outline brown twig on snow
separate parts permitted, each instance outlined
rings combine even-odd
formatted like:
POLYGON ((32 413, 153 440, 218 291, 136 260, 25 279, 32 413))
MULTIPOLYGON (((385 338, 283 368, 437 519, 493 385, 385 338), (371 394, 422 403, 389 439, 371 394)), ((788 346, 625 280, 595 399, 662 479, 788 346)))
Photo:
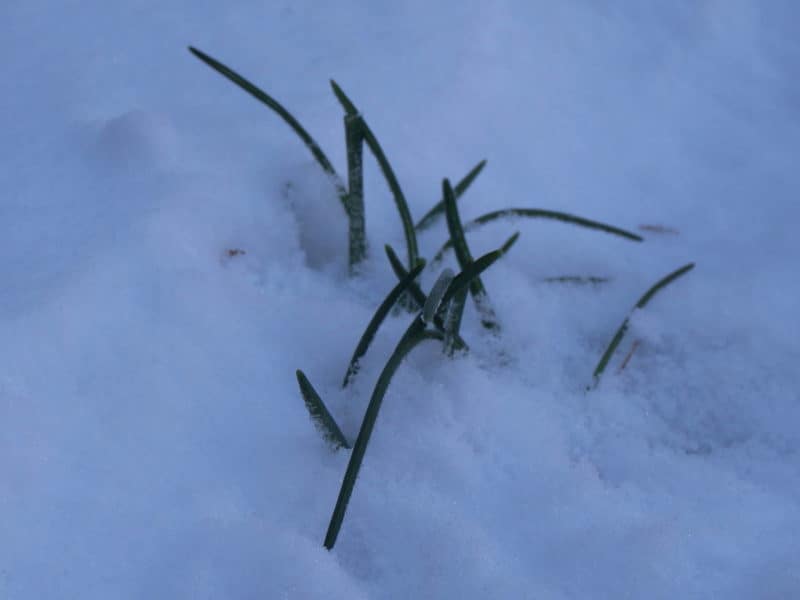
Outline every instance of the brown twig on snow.
POLYGON ((636 350, 640 344, 641 340, 637 339, 632 343, 631 348, 618 369, 617 374, 621 374, 626 367, 636 350))

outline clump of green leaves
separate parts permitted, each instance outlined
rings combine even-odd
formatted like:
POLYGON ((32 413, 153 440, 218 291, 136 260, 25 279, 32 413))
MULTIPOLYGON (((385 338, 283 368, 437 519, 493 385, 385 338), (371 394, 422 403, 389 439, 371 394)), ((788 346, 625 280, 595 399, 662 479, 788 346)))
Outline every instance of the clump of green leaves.
MULTIPOLYGON (((452 326, 443 333, 434 325, 435 317, 441 318, 452 310, 453 300, 466 291, 471 282, 482 272, 502 256, 505 250, 501 249, 488 253, 470 264, 468 269, 461 272, 456 276, 446 272, 439 280, 425 300, 423 309, 417 313, 383 368, 375 385, 355 442, 325 538, 324 545, 331 550, 336 542, 357 477, 384 398, 393 377, 405 357, 420 343, 427 340, 437 340, 443 342, 443 349, 447 351, 447 339, 459 338, 458 325, 452 326)), ((335 423, 325 428, 326 438, 336 437, 335 433, 328 433, 339 430, 335 423)), ((395 287, 387 297, 387 301, 397 297, 395 287)), ((368 329, 372 329, 375 322, 373 318, 368 329)), ((403 279, 406 283, 413 271, 403 279)), ((300 384, 305 398, 307 393, 300 384)), ((444 318, 445 323, 451 322, 444 318)))
MULTIPOLYGON (((270 109, 291 127, 311 153, 324 172, 331 178, 348 220, 349 262, 351 273, 355 273, 359 264, 366 258, 368 250, 366 230, 363 176, 363 146, 366 145, 375 158, 393 196, 404 231, 408 257, 408 269, 413 268, 417 261, 418 255, 416 232, 405 197, 395 174, 376 136, 354 104, 337 83, 331 80, 332 90, 345 111, 344 123, 348 168, 347 184, 337 172, 321 147, 295 117, 279 102, 243 76, 207 54, 193 47, 189 47, 189 51, 207 65, 258 100, 270 109)), ((470 172, 460 183, 460 194, 466 190, 483 167, 484 161, 470 172)))
MULTIPOLYGON (((293 115, 275 99, 239 74, 202 51, 189 47, 190 53, 258 100, 281 118, 297 135, 332 182, 348 220, 348 259, 351 276, 368 254, 365 214, 363 149, 365 145, 374 157, 392 195, 403 228, 407 252, 407 265, 403 264, 391 246, 385 245, 387 258, 399 282, 389 291, 367 325, 353 353, 342 382, 345 389, 359 372, 359 364, 393 307, 399 304, 415 315, 378 376, 354 444, 324 542, 326 549, 334 547, 374 427, 384 398, 394 375, 404 359, 416 346, 427 340, 440 341, 446 357, 469 349, 460 332, 467 296, 471 296, 483 328, 499 335, 501 327, 480 274, 506 253, 518 239, 519 232, 515 233, 498 249, 473 260, 466 234, 486 224, 512 219, 546 219, 590 229, 637 242, 643 241, 639 235, 615 226, 571 214, 539 208, 507 208, 490 212, 463 223, 456 203, 487 165, 483 159, 453 187, 447 179, 442 182, 442 198, 415 224, 396 174, 376 136, 355 104, 335 81, 330 82, 333 93, 342 107, 347 161, 346 181, 337 172, 321 147, 293 115), (416 233, 432 227, 442 216, 446 219, 448 238, 427 266, 437 265, 449 248, 454 249, 460 273, 445 269, 427 295, 416 282, 427 262, 420 257, 416 233)), ((302 371, 295 372, 300 390, 312 422, 333 450, 350 449, 350 444, 320 396, 302 371)), ((606 367, 628 328, 630 314, 620 326, 593 373, 593 386, 597 385, 606 367)), ((648 290, 636 304, 635 309, 643 309, 656 293, 693 268, 691 262, 665 277, 648 290)), ((558 276, 544 279, 549 282, 599 285, 608 281, 607 277, 581 276, 558 276)))

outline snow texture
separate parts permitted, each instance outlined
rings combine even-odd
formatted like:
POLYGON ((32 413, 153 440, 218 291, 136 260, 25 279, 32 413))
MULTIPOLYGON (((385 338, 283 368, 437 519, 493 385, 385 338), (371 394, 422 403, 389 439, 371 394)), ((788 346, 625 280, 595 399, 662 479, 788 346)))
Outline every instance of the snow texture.
MULTIPOLYGON (((409 1, 133 2, 6 0, 0 6, 0 214, 0 599, 283 598, 787 599, 800 594, 800 326, 798 322, 800 79, 799 8, 789 0, 678 0, 671 2, 409 1), (381 249, 389 242, 404 256, 402 229, 390 194, 372 157, 365 158, 366 215, 371 255, 356 279, 347 279, 346 220, 335 191, 298 139, 280 119, 187 53, 192 43, 263 86, 303 122, 342 174, 346 166, 342 112, 327 84, 332 77, 348 91, 381 141, 418 220, 439 197, 443 176, 456 181, 483 157, 489 165, 458 204, 464 220, 510 205, 562 210, 640 232, 643 244, 544 220, 493 223, 468 235, 475 257, 497 247, 517 228, 523 233, 515 247, 482 276, 503 328, 499 339, 485 333, 468 303, 462 333, 472 352, 447 360, 435 342, 423 343, 402 365, 389 389, 335 549, 321 545, 349 455, 331 452, 308 418, 294 374, 303 368, 350 440, 355 437, 375 380, 411 317, 401 311, 383 325, 352 387, 339 389, 350 356, 374 309, 396 282, 381 249), (698 266, 633 314, 630 330, 597 389, 586 393, 593 368, 619 324, 648 286, 689 260, 698 266), (566 275, 609 277, 594 286, 544 280, 566 275)), ((421 255, 429 258, 447 236, 443 220, 420 238, 421 255)), ((428 269, 421 280, 428 291, 439 273, 428 269)))

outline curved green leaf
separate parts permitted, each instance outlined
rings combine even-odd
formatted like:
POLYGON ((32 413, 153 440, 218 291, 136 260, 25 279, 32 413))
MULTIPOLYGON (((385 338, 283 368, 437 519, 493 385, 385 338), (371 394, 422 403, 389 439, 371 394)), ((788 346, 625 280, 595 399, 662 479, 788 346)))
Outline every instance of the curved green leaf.
MULTIPOLYGON (((468 222, 463 227, 465 232, 470 231, 493 221, 506 217, 538 218, 554 220, 619 236, 633 241, 642 242, 643 238, 636 234, 620 228, 600 222, 587 219, 566 213, 542 209, 530 208, 510 208, 490 212, 468 222)), ((434 265, 441 260, 445 252, 452 247, 452 240, 448 240, 439 250, 429 264, 434 265)))
POLYGON ((442 339, 442 335, 437 332, 425 332, 425 325, 418 316, 413 321, 401 339, 381 372, 371 397, 357 438, 353 447, 337 500, 324 541, 324 547, 331 550, 335 545, 358 474, 384 397, 392 378, 403 360, 414 347, 426 339, 442 339))
MULTIPOLYGON (((415 312, 421 309, 425 303, 427 296, 415 281, 409 287, 407 295, 401 298, 401 304, 411 312, 415 312), (405 297, 406 302, 402 303, 405 297)), ((393 271, 400 281, 406 276, 408 272, 391 246, 386 244, 384 248, 393 271)))
MULTIPOLYGON (((394 251, 390 245, 386 245, 385 249, 391 265, 397 277, 402 280, 407 274, 407 272, 394 251)), ((427 296, 415 281, 409 286, 408 291, 413 302, 417 304, 417 310, 421 309, 427 302, 427 296)), ((443 317, 438 311, 434 316, 433 323, 437 330, 442 333, 445 331, 443 317)), ((459 335, 455 341, 457 349, 469 350, 469 346, 465 342, 459 335)), ((438 305, 442 306, 441 301, 438 305)))
MULTIPOLYGON (((590 387, 597 387, 601 377, 606 367, 627 331, 632 310, 619 327, 601 358, 593 373, 593 385, 590 387)), ((639 300, 635 305, 635 309, 641 309, 645 307, 655 294, 675 280, 694 268, 695 263, 688 263, 660 280, 647 291, 639 300)))
POLYGON ((340 102, 348 116, 355 116, 359 115, 359 111, 346 95, 337 83, 331 78, 330 84, 337 99, 340 102))
POLYGON ((515 232, 503 245, 500 249, 489 252, 483 255, 473 262, 464 270, 455 276, 451 282, 440 303, 440 307, 446 307, 448 302, 454 298, 458 292, 468 287, 472 279, 487 269, 507 252, 512 247, 519 237, 519 232, 515 232))
POLYGON ((348 384, 352 377, 356 375, 358 371, 358 362, 368 349, 377 331, 389 312, 403 292, 408 289, 425 266, 425 261, 421 259, 412 271, 406 274, 398 284, 392 289, 378 308, 370 321, 361 337, 352 357, 343 381, 342 387, 345 388, 348 384))
MULTIPOLYGON (((457 259, 462 271, 466 270, 473 260, 465 238, 463 229, 457 207, 454 193, 449 180, 443 179, 443 195, 445 202, 445 212, 451 241, 455 249, 457 259)), ((477 273, 470 281, 470 291, 476 308, 480 316, 482 325, 487 329, 499 331, 500 326, 490 301, 486 289, 477 273)))
MULTIPOLYGON (((420 220, 415 226, 416 231, 421 231, 431 226, 444 214, 445 208, 445 201, 443 197, 439 202, 432 207, 420 220)), ((458 200, 484 168, 487 162, 486 160, 482 160, 460 181, 456 185, 453 189, 456 200, 458 200)))
POLYGON ((343 106, 347 114, 360 121, 361 131, 364 140, 376 159, 393 196, 403 227, 407 246, 409 267, 415 264, 418 257, 418 251, 416 235, 407 202, 392 168, 376 137, 358 110, 341 88, 335 82, 331 81, 332 87, 337 98, 343 106))
POLYGON ((266 105, 283 119, 301 139, 319 164, 334 180, 341 199, 344 205, 346 193, 345 187, 330 161, 324 153, 319 145, 292 114, 278 102, 262 90, 233 70, 200 50, 190 46, 189 51, 200 60, 266 105))

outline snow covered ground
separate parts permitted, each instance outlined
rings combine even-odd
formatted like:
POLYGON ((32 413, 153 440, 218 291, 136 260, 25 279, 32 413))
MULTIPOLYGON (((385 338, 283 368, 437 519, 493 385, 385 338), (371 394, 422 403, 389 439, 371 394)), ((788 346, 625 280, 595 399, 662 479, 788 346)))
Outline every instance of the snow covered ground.
MULTIPOLYGON (((798 319, 800 82, 799 8, 790 0, 684 0, 669 2, 407 1, 69 2, 4 0, 0 6, 0 250, 0 598, 512 598, 785 599, 800 596, 800 327, 798 319), (394 165, 416 220, 438 199, 442 177, 459 178, 484 157, 489 165, 459 204, 465 219, 509 205, 572 212, 643 233, 642 245, 546 220, 503 222, 469 234, 476 255, 495 248, 517 229, 521 240, 483 278, 504 328, 499 340, 484 334, 469 303, 462 332, 473 348, 468 356, 448 361, 431 342, 417 349, 400 369, 385 400, 336 548, 329 553, 321 545, 349 455, 330 452, 309 420, 294 379, 297 367, 306 371, 351 440, 356 434, 376 377, 411 317, 397 313, 382 328, 352 389, 339 389, 350 355, 373 311, 396 281, 382 252, 384 242, 405 250, 391 195, 372 159, 367 157, 366 204, 371 256, 360 278, 347 279, 345 219, 333 190, 299 140, 274 114, 189 55, 191 43, 260 84, 295 113, 344 173, 342 112, 327 83, 334 77, 361 108, 394 165), (642 293, 659 278, 690 260, 698 266, 641 310, 598 389, 586 392, 593 368, 618 325, 642 293), (609 276, 608 284, 590 286, 543 281, 560 275, 609 276), (639 346, 622 373, 619 364, 636 339, 639 346), (669 228, 666 234, 638 229, 642 224, 669 228)), ((420 237, 422 255, 430 258, 447 235, 443 222, 420 237)), ((421 281, 427 290, 438 273, 427 269, 421 281)))

